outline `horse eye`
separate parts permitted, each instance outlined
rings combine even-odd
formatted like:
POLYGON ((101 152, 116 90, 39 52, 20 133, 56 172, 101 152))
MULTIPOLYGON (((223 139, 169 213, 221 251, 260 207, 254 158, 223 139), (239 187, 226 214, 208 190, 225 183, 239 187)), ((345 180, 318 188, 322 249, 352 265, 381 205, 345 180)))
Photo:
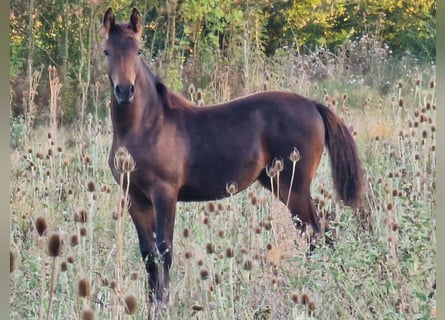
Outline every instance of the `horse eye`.
POLYGON ((141 55, 143 53, 142 49, 139 49, 137 53, 139 54, 137 55, 141 55))
POLYGON ((108 50, 104 50, 103 53, 105 56, 108 56, 109 54, 108 50))

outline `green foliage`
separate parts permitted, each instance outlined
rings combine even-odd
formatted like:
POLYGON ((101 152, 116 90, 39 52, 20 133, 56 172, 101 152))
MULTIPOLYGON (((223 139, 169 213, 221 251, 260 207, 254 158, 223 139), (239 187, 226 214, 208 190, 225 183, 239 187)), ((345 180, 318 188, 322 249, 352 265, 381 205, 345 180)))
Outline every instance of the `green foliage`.
POLYGON ((436 2, 428 0, 411 2, 397 0, 385 1, 372 0, 364 2, 348 1, 327 1, 323 0, 307 1, 295 1, 292 8, 285 12, 286 22, 283 26, 284 31, 291 31, 299 47, 307 46, 313 48, 317 46, 324 46, 332 50, 349 39, 357 39, 367 35, 379 36, 383 42, 388 44, 391 50, 398 55, 408 50, 415 56, 422 60, 435 59, 435 23, 436 2))
POLYGON ((23 140, 26 134, 26 126, 24 118, 22 115, 20 115, 15 117, 11 117, 10 122, 10 145, 12 148, 16 148, 21 145, 23 144, 23 140))
MULTIPOLYGON (((258 61, 273 57, 276 51, 285 48, 294 48, 297 54, 312 54, 321 48, 340 58, 340 52, 352 60, 354 53, 348 46, 351 42, 358 42, 367 37, 387 46, 387 53, 398 59, 409 52, 412 57, 424 61, 435 60, 436 2, 431 0, 412 2, 396 0, 385 1, 371 0, 365 2, 324 0, 282 1, 261 0, 257 1, 217 0, 177 0, 173 1, 141 0, 131 2, 116 0, 106 3, 66 0, 47 1, 35 0, 27 2, 12 0, 11 4, 10 25, 10 73, 13 90, 11 108, 17 114, 25 110, 22 97, 30 76, 37 66, 55 66, 62 84, 62 91, 60 97, 64 124, 76 123, 87 112, 95 112, 95 102, 92 93, 104 74, 102 51, 102 15, 108 6, 113 7, 118 21, 127 21, 130 7, 137 6, 144 17, 144 39, 148 59, 155 58, 161 75, 169 74, 168 79, 175 79, 173 87, 183 91, 192 82, 198 87, 215 87, 215 70, 244 70, 238 81, 247 89, 233 88, 232 93, 237 95, 254 90, 248 84, 264 70, 249 68, 253 60, 258 61), (185 71, 173 74, 178 68, 185 71)), ((40 106, 47 106, 50 98, 46 71, 34 103, 40 106)), ((49 112, 42 111, 41 118, 47 116, 49 112)), ((363 73, 369 72, 369 68, 362 68, 363 73)), ((371 59, 375 52, 368 53, 371 59)), ((104 95, 101 87, 100 98, 104 95)))

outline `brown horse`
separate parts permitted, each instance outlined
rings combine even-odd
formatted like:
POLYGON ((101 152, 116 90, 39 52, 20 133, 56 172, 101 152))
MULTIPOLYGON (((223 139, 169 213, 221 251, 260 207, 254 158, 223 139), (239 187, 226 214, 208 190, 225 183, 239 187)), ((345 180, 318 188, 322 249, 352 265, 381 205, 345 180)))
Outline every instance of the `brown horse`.
POLYGON ((272 189, 267 169, 277 159, 281 159, 282 168, 278 187, 275 179, 275 190, 279 190, 279 199, 288 206, 292 216, 300 221, 302 227, 309 223, 315 232, 320 232, 319 220, 310 193, 310 186, 320 160, 325 144, 329 150, 334 183, 339 200, 356 208, 361 198, 363 174, 355 143, 345 124, 326 106, 293 93, 283 92, 263 92, 236 99, 226 103, 201 108, 195 107, 188 101, 169 91, 151 71, 141 56, 141 18, 137 9, 133 9, 129 23, 116 23, 111 7, 105 13, 103 23, 107 35, 104 52, 108 61, 108 73, 111 84, 111 114, 113 129, 113 139, 109 161, 114 176, 118 182, 118 173, 113 164, 114 155, 118 147, 125 146, 134 159, 137 167, 130 177, 129 195, 130 199, 129 211, 138 233, 141 254, 146 265, 151 299, 166 300, 168 296, 169 272, 172 260, 174 222, 177 201, 210 201, 228 196, 227 183, 236 182, 238 192, 257 181, 268 189, 272 189), (292 185, 293 164, 288 155, 296 149, 302 157, 296 164, 292 185))

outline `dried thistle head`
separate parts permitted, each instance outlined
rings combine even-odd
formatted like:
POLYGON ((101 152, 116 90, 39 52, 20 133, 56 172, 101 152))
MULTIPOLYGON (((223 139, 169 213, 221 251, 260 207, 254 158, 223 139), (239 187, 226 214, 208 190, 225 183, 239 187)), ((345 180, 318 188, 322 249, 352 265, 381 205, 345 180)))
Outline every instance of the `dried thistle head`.
POLYGON ((248 271, 252 270, 253 265, 252 260, 248 259, 247 259, 243 262, 243 266, 242 266, 244 270, 248 271))
POLYGON ((124 298, 125 309, 125 313, 129 315, 131 315, 135 313, 137 308, 137 300, 134 294, 130 293, 127 293, 124 298))
POLYGON ((47 222, 45 218, 40 216, 41 217, 37 217, 34 224, 35 224, 35 228, 39 236, 43 236, 47 229, 47 222))
POLYGON ((289 154, 289 159, 294 163, 298 162, 301 158, 300 154, 298 150, 299 149, 294 148, 290 155, 289 154))
POLYGON ((266 169, 266 173, 269 178, 273 178, 276 177, 277 173, 277 172, 274 166, 270 167, 267 166, 266 169))
POLYGON ((191 95, 195 94, 196 90, 195 86, 192 84, 190 84, 188 88, 188 93, 191 95))
POLYGON ((128 173, 134 171, 135 167, 135 162, 133 158, 129 152, 128 151, 126 147, 119 147, 116 152, 115 154, 114 161, 114 166, 118 171, 120 173, 128 173))
POLYGON ((68 268, 68 264, 67 261, 62 261, 61 264, 61 270, 62 272, 66 272, 68 268))
POLYGON ((90 180, 89 182, 88 180, 87 186, 87 190, 90 192, 94 192, 95 190, 95 185, 94 181, 90 180))
POLYGON ((52 257, 56 257, 59 256, 62 250, 62 240, 59 233, 53 233, 48 239, 47 247, 47 251, 48 255, 52 257))
POLYGON ((236 182, 231 182, 226 185, 226 189, 227 193, 231 195, 235 194, 238 190, 238 186, 236 182))
POLYGON ((79 296, 85 298, 90 296, 90 286, 89 281, 85 276, 78 281, 77 288, 77 292, 79 296))
POLYGON ((298 302, 298 294, 295 292, 293 292, 291 296, 291 299, 293 303, 297 304, 298 302))
POLYGON ((233 248, 229 246, 229 247, 226 248, 226 252, 225 253, 227 258, 233 258, 234 256, 234 252, 233 248))
POLYGON ((73 247, 78 245, 79 243, 79 239, 78 234, 72 234, 70 237, 70 245, 73 246, 73 247))
POLYGON ((81 317, 82 320, 93 320, 95 319, 95 315, 93 311, 90 307, 85 307, 82 312, 81 317))
POLYGON ((199 275, 200 273, 200 277, 203 281, 204 280, 208 279, 209 275, 209 271, 206 269, 201 269, 199 275))
POLYGON ((303 294, 301 298, 301 302, 304 306, 305 305, 309 304, 309 296, 307 294, 303 294))
POLYGON ((74 221, 82 223, 86 223, 88 219, 88 215, 86 210, 84 209, 82 209, 74 213, 74 221))
POLYGON ((280 172, 282 171, 284 167, 283 162, 281 159, 274 159, 274 163, 273 165, 274 169, 276 172, 280 172))

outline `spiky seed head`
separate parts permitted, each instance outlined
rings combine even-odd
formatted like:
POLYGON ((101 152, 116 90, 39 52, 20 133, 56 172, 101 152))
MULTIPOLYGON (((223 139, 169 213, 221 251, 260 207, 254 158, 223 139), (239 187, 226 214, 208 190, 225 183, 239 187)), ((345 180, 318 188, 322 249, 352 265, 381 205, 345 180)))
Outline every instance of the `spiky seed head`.
POLYGON ((87 155, 85 155, 83 159, 85 165, 90 165, 91 163, 91 158, 87 155))
POLYGON ((429 85, 429 86, 431 89, 435 87, 435 81, 434 79, 430 80, 429 85))
POLYGON ((90 307, 85 307, 82 311, 81 319, 84 320, 93 320, 95 319, 95 315, 93 311, 90 307))
POLYGON ((67 262, 72 264, 72 262, 73 264, 75 260, 74 256, 68 256, 67 258, 67 262))
POLYGON ((48 240, 48 255, 52 257, 56 257, 60 255, 62 247, 62 241, 60 237, 59 233, 52 233, 48 240))
POLYGON ((266 173, 269 178, 274 178, 276 176, 277 172, 275 168, 276 167, 271 166, 273 167, 266 167, 266 173))
POLYGON ((192 84, 190 84, 188 88, 188 93, 191 95, 195 94, 196 90, 195 86, 192 84))
POLYGON ((85 227, 81 227, 80 230, 80 234, 83 238, 84 237, 87 235, 87 229, 85 227))
POLYGON ((229 247, 227 247, 226 250, 226 257, 229 258, 233 258, 234 256, 234 252, 233 248, 229 247))
POLYGON ((247 271, 250 271, 252 269, 253 265, 252 260, 248 259, 246 259, 243 263, 243 269, 247 271))
POLYGON ((226 189, 227 193, 231 195, 235 194, 238 190, 238 186, 236 182, 232 182, 226 185, 226 189))
POLYGON ((84 209, 80 209, 79 211, 75 212, 74 217, 74 221, 82 223, 86 223, 88 220, 88 215, 86 210, 84 209))
POLYGON ((183 231, 183 236, 184 238, 188 238, 190 235, 190 230, 188 228, 184 228, 183 231))
POLYGON ((128 173, 134 171, 135 167, 135 162, 133 158, 126 148, 124 147, 119 147, 116 152, 115 154, 114 161, 114 166, 120 174, 121 173, 128 173))
POLYGON ((203 99, 203 91, 200 89, 198 89, 196 93, 197 93, 197 96, 196 97, 198 101, 202 101, 203 99))
POLYGON ((309 302, 309 296, 307 294, 303 294, 301 298, 301 302, 303 305, 307 305, 309 302))
POLYGON ((130 293, 127 293, 124 298, 125 309, 125 313, 129 315, 131 315, 135 313, 137 308, 137 300, 134 294, 130 293))
POLYGON ((90 180, 89 182, 88 180, 87 186, 87 190, 90 192, 94 192, 95 190, 95 185, 94 181, 90 180))
POLYGON ((216 208, 215 203, 213 202, 208 202, 206 207, 206 211, 210 213, 211 213, 215 212, 216 208))
POLYGON ((39 216, 35 221, 35 227, 37 232, 39 236, 43 236, 47 229, 47 222, 45 218, 41 216, 39 216))
POLYGON ((185 259, 187 259, 187 260, 192 258, 193 256, 192 252, 188 251, 186 251, 185 254, 185 259))
POLYGON ((298 299, 298 294, 295 292, 293 292, 291 296, 291 299, 294 304, 297 304, 299 300, 298 299))
POLYGON ((301 158, 300 154, 298 150, 299 149, 294 148, 289 157, 289 158, 293 163, 298 162, 301 158))
POLYGON ((90 286, 89 281, 86 277, 82 278, 78 281, 77 290, 79 297, 81 297, 85 298, 90 296, 90 286))
POLYGON ((200 277, 203 281, 204 280, 208 279, 209 275, 209 273, 207 269, 201 269, 200 272, 200 277))
POLYGON ((421 80, 420 79, 416 79, 415 82, 415 86, 420 86, 421 80))
POLYGON ((403 86, 403 84, 400 80, 398 83, 398 88, 400 88, 400 90, 403 86))
POLYGON ((79 243, 79 238, 77 234, 72 234, 70 238, 70 245, 73 246, 73 247, 78 245, 79 243))
POLYGON ((138 273, 139 272, 135 271, 131 273, 130 278, 133 282, 134 281, 138 279, 138 273))
POLYGON ((207 255, 208 254, 213 254, 215 252, 215 248, 213 244, 214 243, 207 243, 206 248, 207 255))
POLYGON ((68 264, 67 261, 62 261, 61 264, 61 270, 62 272, 66 272, 68 268, 68 264))
POLYGON ((274 167, 277 172, 281 172, 283 169, 283 161, 280 159, 275 159, 274 163, 274 167))

